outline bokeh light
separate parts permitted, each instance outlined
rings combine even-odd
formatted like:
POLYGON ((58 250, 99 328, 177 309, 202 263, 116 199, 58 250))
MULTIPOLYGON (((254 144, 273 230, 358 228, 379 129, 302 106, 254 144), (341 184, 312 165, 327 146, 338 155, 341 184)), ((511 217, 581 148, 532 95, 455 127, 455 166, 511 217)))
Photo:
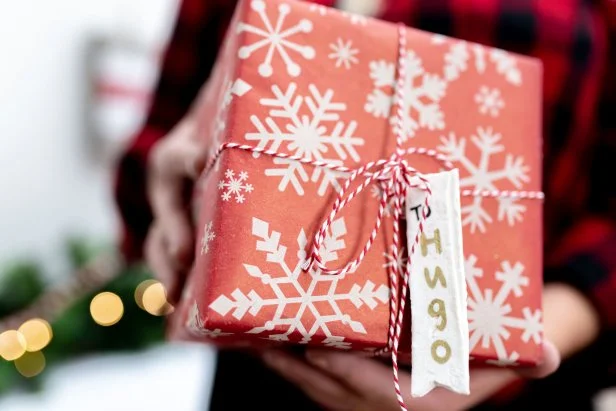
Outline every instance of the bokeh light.
POLYGON ((138 306, 143 310, 147 310, 146 309, 143 304, 143 301, 144 293, 148 287, 154 284, 158 284, 158 281, 153 279, 149 279, 143 281, 136 287, 134 295, 135 301, 138 306))
POLYGON ((93 298, 90 304, 90 312, 93 319, 97 324, 104 326, 110 326, 115 324, 122 318, 124 311, 124 307, 122 301, 118 295, 110 292, 101 292, 93 298))
POLYGON ((21 357, 26 351, 27 342, 23 334, 16 330, 7 330, 0 334, 0 356, 8 361, 12 361, 17 359, 21 357))
POLYGON ((173 310, 173 306, 168 303, 166 291, 161 282, 156 282, 147 286, 143 293, 142 303, 144 310, 153 315, 160 316, 170 314, 173 310))
POLYGON ((15 367, 20 374, 25 377, 30 378, 35 376, 39 374, 44 370, 46 363, 45 357, 43 353, 39 351, 35 352, 27 352, 19 358, 14 361, 15 367))
POLYGON ((25 337, 26 343, 26 351, 31 352, 39 351, 46 347, 50 342, 53 336, 52 329, 49 323, 43 319, 35 318, 25 322, 19 327, 18 331, 25 337))

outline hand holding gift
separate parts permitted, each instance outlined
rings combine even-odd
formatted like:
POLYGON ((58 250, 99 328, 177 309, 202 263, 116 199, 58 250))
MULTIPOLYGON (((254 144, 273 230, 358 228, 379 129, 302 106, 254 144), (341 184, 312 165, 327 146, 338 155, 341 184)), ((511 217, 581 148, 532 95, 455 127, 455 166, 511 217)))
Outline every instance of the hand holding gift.
POLYGON ((148 178, 148 192, 154 215, 154 221, 150 229, 145 246, 145 254, 150 266, 166 288, 170 302, 175 304, 184 285, 185 276, 193 260, 194 232, 188 205, 183 194, 186 181, 197 177, 204 166, 207 152, 205 144, 197 138, 195 120, 189 115, 184 119, 165 137, 154 146, 150 158, 148 178))
MULTIPOLYGON (((391 369, 379 362, 359 357, 356 354, 326 351, 308 351, 307 356, 308 362, 282 351, 271 351, 263 355, 266 363, 286 378, 296 384, 315 401, 330 410, 379 411, 399 410, 400 406, 391 385, 391 369)), ((470 395, 460 395, 444 389, 437 389, 420 398, 414 398, 405 392, 403 398, 406 408, 415 411, 462 411, 481 403, 490 397, 518 376, 526 378, 543 378, 556 370, 560 362, 560 356, 554 345, 546 341, 543 348, 543 362, 536 367, 517 370, 493 368, 475 369, 470 371, 470 395)), ((400 382, 403 387, 411 387, 412 374, 402 371, 400 377, 400 382)))

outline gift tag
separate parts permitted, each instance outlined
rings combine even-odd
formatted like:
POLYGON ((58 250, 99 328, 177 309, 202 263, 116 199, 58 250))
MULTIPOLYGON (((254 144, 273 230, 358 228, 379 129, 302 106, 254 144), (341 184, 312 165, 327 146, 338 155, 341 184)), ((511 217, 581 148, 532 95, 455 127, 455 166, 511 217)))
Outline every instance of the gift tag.
MULTIPOLYGON (((423 176, 429 181, 431 190, 423 233, 410 259, 410 291, 412 330, 412 379, 411 394, 416 397, 423 396, 439 385, 459 394, 469 394, 469 337, 467 313, 467 292, 464 269, 460 198, 458 169, 423 176)), ((406 201, 407 239, 410 250, 418 232, 426 195, 424 191, 414 188, 408 193, 406 201)))

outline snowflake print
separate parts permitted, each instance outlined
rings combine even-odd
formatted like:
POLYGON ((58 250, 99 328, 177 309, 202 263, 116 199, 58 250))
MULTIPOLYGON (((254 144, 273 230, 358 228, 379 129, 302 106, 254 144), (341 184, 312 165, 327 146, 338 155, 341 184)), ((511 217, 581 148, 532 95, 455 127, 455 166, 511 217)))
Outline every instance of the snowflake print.
POLYGON ((505 343, 511 336, 510 330, 515 329, 522 330, 521 339, 525 344, 532 340, 536 345, 541 342, 542 329, 541 310, 532 311, 529 307, 522 308, 520 316, 514 314, 511 306, 508 301, 513 298, 519 298, 523 296, 525 287, 529 286, 529 279, 524 274, 524 266, 519 261, 513 264, 508 261, 501 262, 501 269, 494 274, 494 278, 501 284, 497 290, 486 288, 482 289, 479 285, 478 278, 482 278, 484 274, 483 269, 476 267, 477 257, 471 254, 465 261, 465 269, 467 285, 469 291, 468 312, 471 351, 479 344, 485 349, 493 347, 497 355, 497 361, 491 361, 498 365, 513 365, 520 356, 516 351, 508 353, 505 347, 505 343))
MULTIPOLYGON (((364 139, 355 135, 357 121, 344 122, 340 117, 340 113, 346 110, 346 104, 333 101, 334 91, 329 89, 322 93, 313 85, 309 85, 309 95, 299 95, 296 83, 291 83, 284 92, 277 85, 272 86, 273 98, 261 98, 260 104, 270 109, 269 116, 262 120, 258 115, 251 115, 251 121, 257 131, 245 134, 246 140, 258 142, 257 148, 286 152, 302 157, 317 160, 326 160, 331 163, 340 164, 349 157, 357 163, 361 159, 355 148, 364 144, 364 139)), ((322 196, 326 194, 328 187, 333 186, 337 191, 341 188, 338 179, 344 177, 342 173, 316 167, 308 166, 293 160, 274 158, 273 162, 277 167, 264 170, 266 176, 280 178, 279 191, 286 191, 289 185, 300 195, 304 195, 304 185, 310 181, 319 184, 318 195, 322 196), (312 170, 311 176, 307 171, 312 170)))
POLYGON ((485 58, 486 51, 484 47, 478 44, 474 44, 471 48, 473 53, 475 57, 475 67, 478 73, 484 73, 487 67, 487 64, 485 58))
POLYGON ((245 171, 240 172, 238 176, 236 176, 234 171, 228 168, 225 173, 225 179, 218 182, 218 189, 222 191, 221 197, 223 201, 228 201, 233 197, 236 203, 243 203, 245 200, 245 193, 249 193, 253 191, 254 188, 252 184, 246 183, 249 174, 245 171))
POLYGON ((321 16, 325 16, 328 12, 328 7, 327 7, 323 5, 315 4, 311 4, 309 8, 310 11, 319 13, 321 16))
MULTIPOLYGON (((306 273, 301 267, 307 257, 306 248, 309 243, 303 228, 296 239, 299 246, 296 260, 289 258, 286 254, 288 248, 280 243, 282 233, 270 229, 269 223, 253 217, 252 234, 257 238, 256 250, 266 254, 263 263, 268 262, 268 270, 266 274, 256 265, 244 264, 247 274, 260 280, 272 290, 274 296, 270 298, 262 298, 255 289, 245 292, 238 288, 230 296, 220 295, 209 307, 222 316, 230 315, 237 320, 241 320, 248 313, 254 317, 265 307, 274 307, 275 311, 272 318, 257 325, 248 331, 249 334, 260 334, 271 340, 282 341, 299 340, 296 342, 304 344, 314 341, 315 334, 319 332, 325 337, 317 342, 326 346, 344 349, 352 348, 343 336, 333 334, 328 324, 336 323, 346 326, 353 332, 363 334, 367 332, 363 324, 353 318, 340 307, 339 303, 350 303, 359 308, 366 306, 371 310, 389 301, 389 288, 385 285, 377 286, 369 280, 362 283, 356 283, 342 291, 338 289, 340 281, 354 274, 350 272, 343 275, 328 275, 314 269, 306 273)), ((322 257, 325 263, 338 260, 338 252, 346 247, 344 239, 346 228, 343 217, 334 221, 325 239, 322 257)))
POLYGON ((368 21, 368 19, 366 16, 359 14, 346 11, 341 11, 341 14, 345 17, 350 20, 351 24, 355 25, 359 25, 366 26, 368 21))
POLYGON ((405 252, 405 247, 400 247, 398 254, 398 258, 396 260, 394 257, 394 247, 392 244, 389 251, 382 254, 385 258, 385 262, 383 265, 384 268, 392 268, 395 266, 400 267, 398 268, 403 269, 406 267, 408 259, 405 252))
POLYGON ((437 45, 441 45, 446 43, 447 39, 447 37, 443 35, 439 34, 433 34, 433 36, 431 38, 431 43, 437 45))
MULTIPOLYGON (((337 12, 350 21, 352 25, 358 25, 367 26, 368 18, 364 15, 347 11, 348 10, 336 9, 336 13, 337 12)), ((327 15, 331 9, 327 6, 316 4, 311 4, 309 8, 311 12, 317 13, 322 16, 327 15)))
POLYGON ((493 365, 501 367, 510 367, 519 365, 517 361, 519 358, 519 354, 515 351, 514 351, 507 355, 508 356, 499 357, 499 359, 495 360, 486 360, 486 364, 493 365))
POLYGON ((473 57, 474 63, 474 67, 477 73, 483 74, 486 70, 489 62, 493 64, 496 72, 504 77, 506 81, 513 85, 518 86, 522 84, 522 75, 515 58, 509 53, 503 50, 487 48, 478 44, 470 44, 462 40, 456 40, 440 35, 434 35, 432 38, 432 44, 439 45, 449 44, 449 50, 445 53, 444 78, 448 81, 452 81, 457 79, 464 72, 468 70, 471 57, 473 57))
POLYGON ((278 6, 278 18, 276 22, 270 21, 266 13, 266 2, 262 0, 252 0, 250 4, 252 9, 258 14, 263 24, 263 28, 241 22, 237 26, 237 33, 247 32, 263 38, 249 45, 240 47, 237 54, 240 59, 247 59, 256 51, 267 47, 267 52, 264 60, 258 67, 259 74, 264 77, 270 77, 273 73, 272 61, 276 53, 280 56, 286 66, 288 74, 295 77, 301 75, 301 67, 289 56, 289 51, 296 52, 304 58, 309 60, 315 58, 315 51, 313 47, 293 42, 290 38, 299 33, 310 33, 314 27, 309 19, 303 19, 293 26, 284 29, 285 20, 291 11, 291 7, 287 4, 283 3, 278 6))
MULTIPOLYGON (((407 53, 406 70, 406 76, 403 95, 403 115, 402 130, 405 142, 409 137, 414 137, 417 130, 421 128, 426 128, 430 130, 442 130, 445 125, 443 112, 440 106, 440 100, 444 97, 446 89, 446 82, 437 75, 425 72, 421 59, 410 49, 407 53)), ((396 84, 395 71, 395 64, 381 60, 370 62, 370 76, 373 81, 374 90, 368 95, 365 110, 376 117, 384 118, 389 117, 396 133, 398 132, 395 116, 389 116, 393 104, 394 90, 396 84)))
POLYGON ((194 301, 191 307, 186 324, 186 326, 189 332, 196 336, 202 336, 213 339, 218 337, 231 335, 231 333, 227 333, 223 332, 219 329, 210 330, 206 328, 201 318, 196 301, 194 301))
POLYGON ((515 85, 519 85, 522 83, 521 72, 517 66, 516 59, 511 55, 504 50, 496 49, 492 49, 489 54, 490 60, 492 62, 495 64, 497 72, 505 77, 508 82, 515 85))
POLYGON ((469 54, 465 42, 457 42, 452 45, 450 50, 445 56, 444 76, 447 81, 451 81, 457 79, 461 72, 467 71, 467 62, 469 58, 469 54))
POLYGON ((351 69, 351 64, 357 64, 359 61, 356 56, 360 52, 356 49, 352 48, 352 44, 351 40, 344 42, 342 39, 338 38, 336 43, 330 44, 330 48, 334 51, 327 56, 331 59, 335 59, 336 61, 335 65, 338 69, 338 67, 343 66, 347 69, 351 69))
POLYGON ((501 96, 500 90, 496 88, 491 89, 486 86, 481 86, 480 90, 475 94, 475 100, 479 107, 479 112, 482 114, 488 114, 493 117, 497 117, 500 111, 504 106, 504 102, 501 96))
MULTIPOLYGON (((210 154, 212 156, 217 152, 223 140, 226 129, 227 117, 228 110, 230 106, 234 96, 240 97, 244 95, 253 88, 252 86, 241 79, 230 81, 227 75, 222 83, 225 84, 221 89, 220 95, 218 98, 218 107, 213 124, 213 128, 211 133, 212 139, 210 154)), ((218 170, 220 162, 215 162, 215 170, 218 170)))
POLYGON ((209 251, 210 247, 210 243, 214 240, 215 236, 215 234, 213 230, 213 223, 210 221, 209 223, 205 224, 204 231, 201 241, 201 255, 207 254, 209 251))
MULTIPOLYGON (((478 127, 476 135, 472 136, 470 140, 480 153, 480 159, 475 163, 467 156, 466 147, 467 140, 463 138, 457 138, 454 133, 450 133, 448 137, 441 137, 441 144, 438 148, 448 160, 459 164, 469 175, 460 179, 460 187, 475 190, 503 190, 495 183, 505 180, 512 184, 516 189, 520 189, 524 183, 529 183, 528 175, 529 169, 524 163, 523 156, 516 157, 511 154, 506 154, 503 167, 496 169, 490 167, 490 163, 493 159, 495 154, 505 151, 505 147, 499 143, 502 136, 491 129, 478 127)), ((493 219, 484 208, 482 202, 482 197, 475 196, 471 205, 462 207, 463 226, 470 225, 470 230, 473 234, 477 229, 482 233, 486 231, 486 224, 492 223, 493 219)), ((498 198, 499 206, 497 219, 501 221, 507 217, 508 225, 513 225, 517 221, 521 221, 526 207, 518 203, 516 199, 510 198, 498 198)))

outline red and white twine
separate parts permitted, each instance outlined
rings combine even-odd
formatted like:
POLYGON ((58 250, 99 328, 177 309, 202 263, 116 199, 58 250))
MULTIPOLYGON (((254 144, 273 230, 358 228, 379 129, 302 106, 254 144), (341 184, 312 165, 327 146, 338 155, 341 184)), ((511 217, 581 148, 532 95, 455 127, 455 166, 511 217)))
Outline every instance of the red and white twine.
MULTIPOLYGON (((396 150, 389 158, 373 161, 355 169, 322 161, 237 143, 228 142, 221 145, 205 168, 204 173, 208 172, 223 152, 228 149, 237 149, 295 161, 313 166, 350 174, 335 201, 329 214, 315 235, 312 244, 312 248, 307 260, 302 265, 302 269, 306 271, 315 268, 328 275, 341 275, 355 271, 369 251, 378 233, 382 222, 384 211, 389 202, 393 200, 393 217, 392 262, 389 266, 390 296, 390 317, 388 346, 376 354, 391 353, 395 392, 400 406, 403 411, 407 410, 401 390, 399 380, 398 352, 406 301, 409 289, 411 258, 423 232, 430 198, 432 194, 428 180, 419 172, 409 165, 405 157, 411 155, 420 155, 431 158, 449 170, 454 168, 453 164, 435 150, 419 147, 403 148, 404 134, 402 125, 404 113, 404 93, 406 77, 406 35, 404 26, 400 24, 398 33, 399 39, 399 52, 397 62, 397 77, 395 98, 396 150), (331 269, 326 267, 320 255, 320 251, 326 235, 337 214, 368 186, 375 182, 380 185, 382 195, 379 200, 379 206, 374 226, 364 246, 356 258, 340 269, 331 269), (412 188, 417 188, 425 193, 425 198, 417 232, 410 246, 407 263, 399 267, 401 248, 400 220, 408 191, 412 188), (349 192, 351 184, 360 177, 364 179, 355 189, 349 192), (400 277, 403 282, 399 288, 400 277)), ((525 199, 544 199, 543 193, 531 191, 485 190, 461 190, 461 196, 471 196, 525 199)))

